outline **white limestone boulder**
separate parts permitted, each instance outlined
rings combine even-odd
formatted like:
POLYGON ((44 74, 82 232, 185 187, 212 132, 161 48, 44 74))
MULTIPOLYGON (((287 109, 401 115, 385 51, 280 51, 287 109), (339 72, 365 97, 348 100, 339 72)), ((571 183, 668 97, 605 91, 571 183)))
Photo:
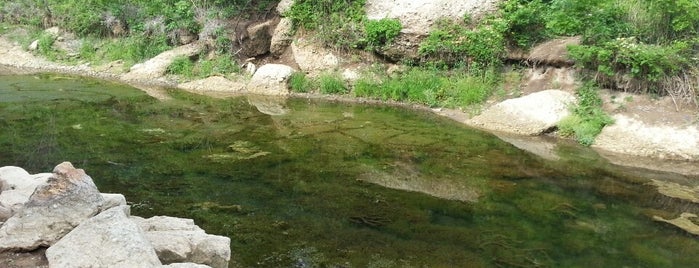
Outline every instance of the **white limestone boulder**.
POLYGON ((152 246, 139 226, 128 218, 128 206, 118 206, 105 211, 79 225, 46 251, 46 256, 51 267, 140 267, 147 268, 160 266, 161 264, 152 246))
POLYGON ((81 169, 75 169, 70 162, 63 162, 55 167, 52 175, 47 182, 37 187, 23 208, 6 221, 0 228, 0 251, 27 251, 35 249, 41 246, 50 246, 82 222, 99 213, 104 200, 91 178, 81 169))
POLYGON ((247 92, 254 94, 284 96, 289 95, 289 91, 287 83, 294 70, 293 68, 286 65, 278 64, 267 64, 260 67, 253 76, 247 86, 247 92))
POLYGON ((507 100, 494 105, 487 109, 479 115, 465 122, 469 125, 488 130, 524 135, 538 135, 547 131, 556 126, 560 120, 564 118, 570 114, 569 106, 575 103, 576 99, 574 95, 568 92, 557 90, 545 90, 521 97, 507 100))

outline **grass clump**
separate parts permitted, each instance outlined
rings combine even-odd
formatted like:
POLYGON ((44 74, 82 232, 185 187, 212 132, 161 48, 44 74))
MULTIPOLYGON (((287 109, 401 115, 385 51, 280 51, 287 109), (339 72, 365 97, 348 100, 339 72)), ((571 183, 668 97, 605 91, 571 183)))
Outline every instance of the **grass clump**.
POLYGON ((306 74, 302 72, 294 72, 290 77, 289 83, 290 87, 293 92, 303 93, 310 92, 313 88, 313 84, 311 80, 307 78, 306 74))
POLYGON ((182 76, 189 79, 198 78, 203 78, 215 75, 225 75, 233 73, 240 73, 240 68, 236 63, 235 59, 228 55, 217 55, 210 59, 205 59, 193 60, 185 56, 181 56, 174 59, 167 69, 167 73, 182 76))
POLYGON ((354 88, 354 95, 360 97, 368 97, 386 100, 404 101, 426 105, 433 107, 439 106, 450 107, 464 107, 481 103, 490 96, 497 82, 494 71, 490 71, 477 75, 465 73, 450 72, 433 68, 420 68, 416 67, 396 76, 377 79, 364 78, 357 81, 354 88))
POLYGON ((578 104, 571 108, 571 115, 563 119, 559 124, 560 135, 574 137, 581 145, 590 146, 594 141, 596 136, 601 132, 603 127, 613 123, 613 119, 602 110, 602 99, 598 96, 597 88, 590 83, 588 83, 577 90, 578 104))
POLYGON ((318 78, 319 89, 320 93, 327 94, 343 94, 348 92, 348 88, 345 84, 343 80, 338 74, 332 73, 323 73, 318 78))

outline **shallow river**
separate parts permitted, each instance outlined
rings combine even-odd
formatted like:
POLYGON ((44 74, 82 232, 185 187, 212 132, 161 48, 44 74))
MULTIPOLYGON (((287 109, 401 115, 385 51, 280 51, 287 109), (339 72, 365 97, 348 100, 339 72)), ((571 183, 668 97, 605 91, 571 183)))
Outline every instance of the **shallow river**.
POLYGON ((171 100, 158 101, 131 87, 86 79, 53 75, 0 77, 0 166, 13 165, 24 167, 31 173, 48 172, 61 161, 71 161, 76 167, 85 169, 101 191, 123 193, 132 206, 132 214, 141 216, 166 215, 192 218, 207 232, 231 237, 234 267, 694 267, 699 261, 699 240, 672 226, 651 220, 654 214, 672 219, 684 211, 697 212, 696 205, 662 196, 648 182, 652 179, 689 182, 698 178, 613 166, 591 151, 562 141, 551 149, 555 160, 548 160, 515 147, 494 136, 428 113, 395 108, 294 99, 283 102, 242 98, 217 99, 170 90, 171 100))

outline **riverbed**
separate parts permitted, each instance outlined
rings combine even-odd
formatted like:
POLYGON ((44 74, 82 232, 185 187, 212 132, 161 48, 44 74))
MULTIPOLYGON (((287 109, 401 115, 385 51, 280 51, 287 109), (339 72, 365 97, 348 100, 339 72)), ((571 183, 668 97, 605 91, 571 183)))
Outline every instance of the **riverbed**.
POLYGON ((207 232, 231 237, 234 267, 621 267, 693 267, 699 260, 699 240, 674 226, 652 220, 653 215, 672 219, 682 212, 699 212, 695 204, 663 196, 649 182, 653 179, 694 185, 696 177, 612 165, 591 150, 566 141, 554 142, 546 157, 525 151, 495 136, 427 112, 375 105, 340 103, 306 99, 234 98, 214 98, 168 89, 169 100, 159 101, 132 87, 84 78, 49 75, 0 76, 0 166, 13 165, 23 167, 32 173, 47 172, 64 160, 89 173, 101 191, 123 193, 132 207, 132 213, 139 216, 166 215, 191 218, 207 232))

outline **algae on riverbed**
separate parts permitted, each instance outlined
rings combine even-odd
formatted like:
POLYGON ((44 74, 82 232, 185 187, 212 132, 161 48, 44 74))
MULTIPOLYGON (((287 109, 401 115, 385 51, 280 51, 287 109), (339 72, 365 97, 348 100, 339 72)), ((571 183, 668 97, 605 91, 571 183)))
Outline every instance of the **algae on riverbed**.
POLYGON ((234 261, 245 267, 473 267, 513 266, 690 267, 699 261, 699 243, 696 238, 651 220, 643 211, 669 209, 645 183, 662 174, 610 166, 588 150, 573 145, 560 147, 560 161, 548 161, 525 152, 487 134, 429 114, 395 108, 292 99, 287 102, 288 114, 264 115, 243 99, 214 99, 171 90, 172 100, 159 102, 132 88, 84 79, 50 80, 51 75, 2 77, 0 84, 0 165, 18 165, 32 172, 44 172, 63 160, 78 163, 91 175, 102 192, 122 192, 132 203, 133 213, 144 217, 163 214, 192 218, 208 232, 231 237, 234 261), (215 155, 232 155, 214 161, 215 155))

